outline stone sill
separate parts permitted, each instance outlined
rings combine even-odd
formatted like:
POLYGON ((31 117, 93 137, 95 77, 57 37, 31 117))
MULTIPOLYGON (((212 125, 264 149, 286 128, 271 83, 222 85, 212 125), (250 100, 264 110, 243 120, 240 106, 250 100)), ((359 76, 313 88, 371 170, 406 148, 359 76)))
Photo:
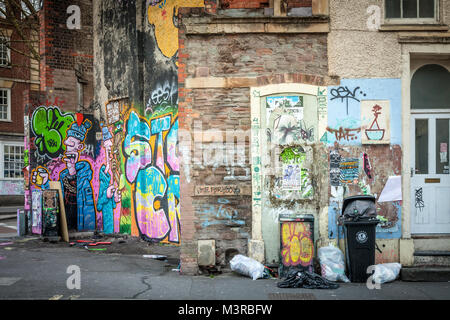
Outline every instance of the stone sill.
POLYGON ((401 43, 450 43, 450 32, 441 33, 437 32, 432 33, 428 32, 417 32, 415 33, 399 33, 398 38, 398 42, 401 43))
POLYGON ((252 33, 329 33, 329 28, 328 19, 309 19, 294 17, 273 17, 269 18, 253 18, 247 19, 237 18, 216 18, 206 22, 202 22, 198 23, 193 21, 185 21, 186 31, 186 35, 201 34, 225 34, 229 33, 233 34, 252 33))
POLYGON ((413 24, 409 25, 403 24, 384 24, 380 26, 379 31, 395 31, 393 32, 402 31, 414 31, 418 32, 423 31, 446 31, 450 30, 448 25, 434 24, 413 24))

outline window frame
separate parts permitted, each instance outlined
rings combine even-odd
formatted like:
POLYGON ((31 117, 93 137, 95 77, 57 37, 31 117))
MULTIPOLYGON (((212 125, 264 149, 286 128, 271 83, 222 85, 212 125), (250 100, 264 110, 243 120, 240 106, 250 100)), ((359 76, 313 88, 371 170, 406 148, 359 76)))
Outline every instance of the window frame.
MULTIPOLYGON (((397 18, 387 18, 386 15, 387 14, 386 7, 386 1, 388 0, 383 0, 384 19, 384 23, 389 24, 439 24, 440 0, 435 0, 434 17, 435 18, 401 18, 403 17, 397 18)), ((400 13, 402 16, 403 12, 403 0, 400 0, 400 13)), ((417 9, 419 13, 419 5, 420 1, 418 0, 417 1, 417 9)))
POLYGON ((24 152, 25 148, 24 145, 25 144, 18 141, 7 142, 3 140, 4 141, 0 141, 0 180, 18 181, 24 179, 22 170, 23 168, 23 164, 21 170, 21 174, 22 176, 18 178, 5 177, 5 170, 4 166, 5 162, 4 160, 5 152, 5 146, 22 147, 24 152))
POLYGON ((0 91, 6 91, 7 93, 7 117, 6 119, 0 118, 0 122, 11 122, 11 89, 9 88, 0 88, 0 91))
MULTIPOLYGON (((0 68, 11 68, 11 51, 10 47, 6 45, 7 61, 8 59, 7 64, 4 64, 0 63, 0 68)), ((11 37, 4 36, 0 36, 0 39, 7 39, 6 43, 10 43, 11 39, 11 37)))

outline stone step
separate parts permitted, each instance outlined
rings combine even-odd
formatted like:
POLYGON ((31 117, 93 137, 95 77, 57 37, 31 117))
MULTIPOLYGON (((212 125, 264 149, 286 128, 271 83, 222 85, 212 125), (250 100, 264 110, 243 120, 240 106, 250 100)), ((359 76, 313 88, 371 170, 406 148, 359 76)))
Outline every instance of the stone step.
POLYGON ((428 282, 446 282, 450 281, 450 267, 434 267, 423 266, 419 267, 405 267, 401 269, 400 278, 403 281, 428 282))
POLYGON ((427 266, 435 266, 450 267, 450 251, 416 251, 414 254, 414 267, 427 266))

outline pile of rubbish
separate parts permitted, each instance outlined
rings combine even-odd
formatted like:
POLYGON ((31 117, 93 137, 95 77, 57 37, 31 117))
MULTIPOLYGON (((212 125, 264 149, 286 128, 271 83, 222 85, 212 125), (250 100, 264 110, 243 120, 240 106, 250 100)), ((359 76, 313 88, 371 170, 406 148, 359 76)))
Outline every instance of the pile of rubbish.
POLYGON ((282 288, 294 288, 317 289, 336 289, 340 286, 336 283, 328 280, 323 277, 312 272, 306 271, 290 270, 287 275, 285 280, 277 283, 277 287, 282 288))
MULTIPOLYGON (((283 280, 277 283, 278 288, 294 288, 317 289, 335 289, 340 288, 338 282, 350 282, 345 272, 345 260, 342 251, 331 243, 329 246, 319 248, 318 255, 321 271, 321 275, 309 271, 298 269, 291 269, 283 280)), ((254 280, 260 279, 277 278, 277 273, 254 259, 239 254, 234 256, 230 262, 231 270, 254 280)), ((374 272, 371 279, 375 284, 380 284, 396 280, 398 278, 401 268, 401 264, 397 263, 386 263, 374 265, 374 272)))

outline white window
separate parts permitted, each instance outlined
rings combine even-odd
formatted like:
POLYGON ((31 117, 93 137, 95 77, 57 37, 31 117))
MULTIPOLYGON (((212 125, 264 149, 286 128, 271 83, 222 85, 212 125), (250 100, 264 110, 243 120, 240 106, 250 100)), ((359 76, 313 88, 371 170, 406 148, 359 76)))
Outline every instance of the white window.
POLYGON ((0 174, 0 178, 7 179, 23 179, 23 172, 22 170, 24 166, 24 148, 23 144, 18 143, 0 142, 0 166, 1 170, 0 174))
POLYGON ((385 18, 387 22, 415 23, 437 22, 438 12, 438 0, 385 0, 385 18))
POLYGON ((0 121, 10 121, 11 119, 11 106, 10 89, 0 88, 0 121))
POLYGON ((0 37, 0 67, 10 66, 10 52, 9 45, 10 39, 6 37, 0 37))

